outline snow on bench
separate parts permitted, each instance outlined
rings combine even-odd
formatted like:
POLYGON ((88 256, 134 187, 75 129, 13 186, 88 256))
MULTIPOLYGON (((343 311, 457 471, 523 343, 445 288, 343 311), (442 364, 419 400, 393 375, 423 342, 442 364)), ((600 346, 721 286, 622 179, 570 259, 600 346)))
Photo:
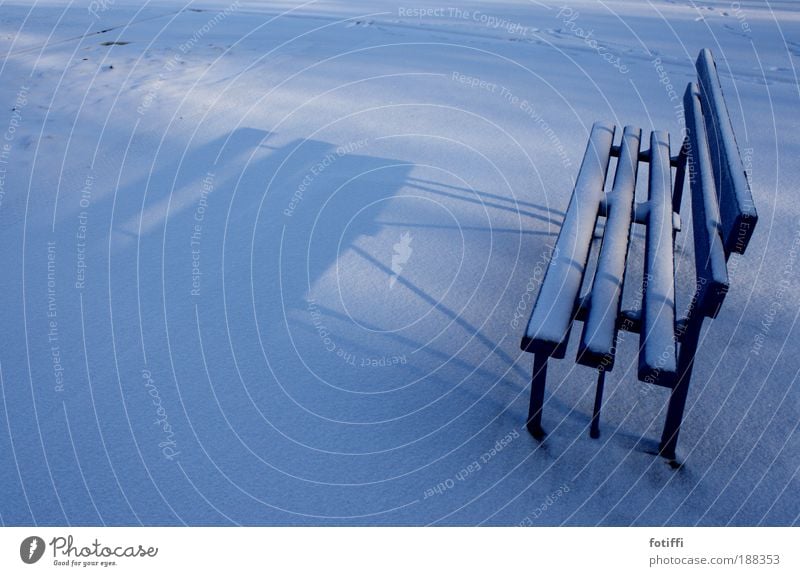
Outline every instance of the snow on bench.
POLYGON ((638 379, 672 389, 659 452, 673 460, 703 318, 716 316, 728 289, 727 261, 731 253, 743 254, 758 220, 711 51, 701 51, 696 63, 698 82, 688 84, 685 94, 686 137, 676 157, 671 155, 669 133, 660 130, 650 133, 649 150, 641 151, 641 129, 625 126, 619 147, 614 145, 616 126, 601 121, 594 124, 560 233, 521 343, 521 349, 534 354, 531 396, 527 428, 540 441, 545 435, 541 423, 548 358, 565 358, 573 321, 584 322, 576 361, 599 370, 590 436, 599 437, 599 419, 605 375, 614 365, 619 329, 640 333, 638 379), (685 318, 676 318, 674 238, 680 227, 679 212, 687 170, 691 191, 696 277, 696 290, 685 318), (622 310, 622 298, 633 223, 644 224, 646 231, 640 310, 622 310), (598 219, 605 218, 601 245, 587 295, 581 295, 598 219), (648 201, 636 204, 635 197, 639 162, 649 162, 648 201), (611 156, 618 158, 611 191, 604 191, 611 156))
POLYGON ((609 162, 614 131, 613 125, 597 122, 593 127, 576 183, 555 247, 555 253, 548 267, 523 340, 523 349, 563 358, 577 301, 588 259, 590 247, 603 194, 603 189, 609 162))

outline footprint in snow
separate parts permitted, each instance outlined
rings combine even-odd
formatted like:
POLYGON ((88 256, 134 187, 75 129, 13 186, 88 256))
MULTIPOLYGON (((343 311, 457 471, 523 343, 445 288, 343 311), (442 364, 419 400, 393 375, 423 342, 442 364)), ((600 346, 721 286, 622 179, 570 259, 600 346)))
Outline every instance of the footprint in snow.
POLYGON ((738 27, 736 27, 730 24, 723 24, 723 28, 733 35, 745 38, 750 38, 750 36, 743 31, 738 27))
POLYGON ((371 26, 375 23, 374 22, 373 20, 366 21, 359 20, 352 22, 348 23, 346 27, 350 27, 359 26, 366 27, 371 26))

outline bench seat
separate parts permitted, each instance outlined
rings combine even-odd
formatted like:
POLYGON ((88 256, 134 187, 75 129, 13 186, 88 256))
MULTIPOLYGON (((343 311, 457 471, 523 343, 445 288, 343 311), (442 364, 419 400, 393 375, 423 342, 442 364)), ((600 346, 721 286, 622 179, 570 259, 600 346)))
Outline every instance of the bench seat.
POLYGON ((712 54, 703 49, 696 62, 698 81, 687 86, 684 97, 685 131, 674 156, 669 132, 650 131, 648 149, 642 150, 642 130, 631 125, 623 129, 619 145, 615 145, 616 126, 605 121, 593 124, 566 215, 521 342, 522 350, 535 354, 528 428, 537 439, 545 436, 540 423, 548 358, 565 358, 574 321, 583 321, 576 362, 598 369, 598 383, 590 435, 599 436, 599 416, 605 373, 614 368, 619 329, 639 333, 638 380, 672 389, 660 453, 673 458, 703 318, 716 316, 729 288, 727 261, 732 253, 743 254, 758 220, 748 180, 742 164, 712 54), (679 318, 676 310, 675 237, 680 228, 680 213, 684 181, 688 179, 691 190, 691 211, 695 258, 696 289, 684 317, 679 318), (634 222, 645 227, 644 268, 635 274, 628 273, 628 256, 634 222), (641 285, 633 287, 641 295, 636 310, 621 309, 627 277, 641 278, 641 285), (637 177, 640 163, 649 163, 646 201, 636 203, 637 177), (599 219, 604 219, 599 250, 592 251, 599 219), (606 187, 612 157, 618 158, 609 191, 606 187), (590 266, 589 258, 596 251, 598 260, 590 266), (594 270, 590 278, 585 277, 588 269, 594 270))

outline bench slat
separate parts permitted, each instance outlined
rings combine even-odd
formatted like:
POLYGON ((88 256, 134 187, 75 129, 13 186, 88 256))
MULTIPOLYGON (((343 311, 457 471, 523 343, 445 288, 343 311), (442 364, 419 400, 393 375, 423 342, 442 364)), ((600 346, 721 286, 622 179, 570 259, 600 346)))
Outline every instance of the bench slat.
POLYGON ((629 126, 624 129, 620 153, 612 190, 608 197, 609 207, 601 249, 591 291, 588 316, 585 320, 578 355, 579 363, 609 371, 613 368, 616 338, 618 330, 622 294, 632 221, 641 137, 641 129, 629 126))
POLYGON ((690 148, 688 159, 689 178, 691 187, 696 275, 698 279, 698 294, 694 304, 702 314, 712 317, 716 315, 727 291, 729 283, 722 234, 720 211, 709 146, 708 137, 703 119, 699 88, 692 82, 687 88, 684 99, 684 104, 690 148))
POLYGON ((542 353, 563 359, 585 270, 604 187, 615 129, 612 123, 596 122, 593 126, 572 196, 555 246, 554 255, 545 274, 536 302, 521 343, 521 348, 526 351, 542 353))
POLYGON ((642 320, 638 374, 639 380, 672 388, 677 369, 675 329, 676 325, 674 268, 674 236, 672 204, 672 177, 670 165, 670 144, 669 133, 655 130, 651 133, 650 148, 651 152, 649 172, 649 216, 646 231, 645 266, 643 285, 642 320))
POLYGON ((746 175, 725 102, 715 63, 711 51, 706 48, 699 53, 696 65, 710 153, 713 164, 713 172, 718 194, 724 247, 727 255, 733 252, 743 254, 750 239, 757 220, 757 216, 748 179, 746 175))

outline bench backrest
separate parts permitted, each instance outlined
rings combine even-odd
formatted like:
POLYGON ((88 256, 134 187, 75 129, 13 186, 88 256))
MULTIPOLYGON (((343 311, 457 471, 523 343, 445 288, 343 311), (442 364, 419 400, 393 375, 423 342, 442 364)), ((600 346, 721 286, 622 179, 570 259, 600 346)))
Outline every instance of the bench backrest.
POLYGON ((687 126, 689 179, 691 187, 694 225, 696 266, 698 281, 702 286, 698 300, 704 314, 712 317, 716 316, 728 287, 727 260, 732 252, 743 254, 750 240, 757 218, 749 183, 734 135, 715 64, 710 50, 703 49, 697 59, 698 84, 692 83, 687 88, 684 99, 687 126))

